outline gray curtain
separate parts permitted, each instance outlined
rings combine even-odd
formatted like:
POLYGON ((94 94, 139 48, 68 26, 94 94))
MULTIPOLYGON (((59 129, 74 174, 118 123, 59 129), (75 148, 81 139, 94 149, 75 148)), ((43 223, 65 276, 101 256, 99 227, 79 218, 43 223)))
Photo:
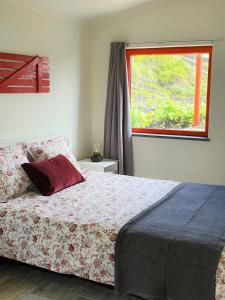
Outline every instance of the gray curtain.
POLYGON ((133 175, 133 158, 132 137, 130 117, 130 103, 128 87, 126 62, 125 47, 125 43, 121 42, 115 42, 111 44, 109 69, 107 94, 105 116, 104 145, 104 156, 107 158, 117 159, 119 162, 119 174, 133 175))

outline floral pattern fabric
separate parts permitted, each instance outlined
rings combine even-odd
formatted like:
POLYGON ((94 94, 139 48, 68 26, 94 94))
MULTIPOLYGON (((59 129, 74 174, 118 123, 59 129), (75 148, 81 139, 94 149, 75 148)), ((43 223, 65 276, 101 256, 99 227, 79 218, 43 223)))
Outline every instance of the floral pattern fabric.
MULTIPOLYGON (((88 172, 84 175, 87 181, 71 187, 49 197, 42 196, 33 192, 28 192, 17 198, 5 203, 0 203, 0 255, 57 272, 75 275, 106 284, 114 285, 114 246, 119 231, 130 219, 149 206, 159 200, 174 188, 179 183, 171 181, 156 180, 93 172, 88 172)), ((223 251, 217 273, 216 300, 225 299, 225 252, 223 251)))
POLYGON ((30 181, 23 169, 22 170, 21 164, 28 162, 28 160, 23 150, 22 143, 6 146, 0 146, 0 202, 7 202, 10 197, 14 197, 23 193, 28 189, 30 185, 30 181))
POLYGON ((76 159, 69 149, 69 140, 67 137, 63 136, 58 136, 60 137, 56 137, 44 140, 27 143, 24 144, 33 161, 45 160, 56 156, 60 154, 62 154, 70 160, 79 171, 80 167, 76 159))

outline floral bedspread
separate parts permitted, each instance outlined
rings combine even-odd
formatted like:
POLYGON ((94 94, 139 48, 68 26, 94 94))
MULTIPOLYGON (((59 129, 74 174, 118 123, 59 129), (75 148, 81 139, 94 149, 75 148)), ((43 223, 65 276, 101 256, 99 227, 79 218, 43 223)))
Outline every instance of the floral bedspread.
MULTIPOLYGON (((156 180, 92 172, 88 172, 83 175, 87 178, 86 182, 69 188, 50 197, 46 197, 33 192, 28 192, 17 198, 11 200, 7 203, 0 203, 0 256, 6 257, 61 273, 77 275, 94 281, 114 285, 114 248, 117 235, 121 227, 136 215, 151 204, 159 200, 175 187, 179 183, 171 181, 156 180)), ((217 275, 216 300, 225 299, 225 249, 219 264, 217 275)))

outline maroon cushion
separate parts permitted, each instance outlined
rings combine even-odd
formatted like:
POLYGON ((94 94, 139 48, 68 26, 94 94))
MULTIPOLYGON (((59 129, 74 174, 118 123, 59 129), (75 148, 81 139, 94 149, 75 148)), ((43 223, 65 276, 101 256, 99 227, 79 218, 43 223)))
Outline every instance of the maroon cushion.
POLYGON ((30 179, 41 193, 46 196, 52 195, 53 194, 73 185, 83 182, 85 179, 69 160, 63 155, 59 155, 44 161, 39 161, 28 163, 21 164, 30 179))

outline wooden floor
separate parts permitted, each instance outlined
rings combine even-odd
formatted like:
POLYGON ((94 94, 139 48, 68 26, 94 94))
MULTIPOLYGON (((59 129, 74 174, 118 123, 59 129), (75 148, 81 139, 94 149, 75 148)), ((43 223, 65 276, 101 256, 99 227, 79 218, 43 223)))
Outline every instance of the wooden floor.
POLYGON ((129 296, 127 297, 123 297, 115 296, 113 288, 111 288, 78 278, 74 276, 61 275, 41 269, 4 259, 0 259, 0 300, 137 300, 137 298, 129 296))

